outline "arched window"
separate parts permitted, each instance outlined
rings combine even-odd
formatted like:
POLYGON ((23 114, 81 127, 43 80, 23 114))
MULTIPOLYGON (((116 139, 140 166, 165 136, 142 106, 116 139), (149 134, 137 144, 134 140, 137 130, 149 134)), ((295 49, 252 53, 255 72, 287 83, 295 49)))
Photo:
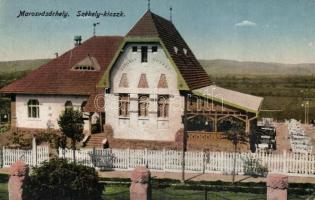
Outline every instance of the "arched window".
POLYGON ((84 112, 84 107, 86 106, 87 102, 88 101, 83 101, 81 105, 81 112, 84 112))
POLYGON ((138 113, 139 117, 147 117, 148 115, 149 99, 149 95, 139 95, 138 102, 138 113))
POLYGON ((66 101, 65 105, 65 109, 69 109, 73 108, 72 102, 70 101, 66 101))
POLYGON ((36 99, 32 99, 28 101, 28 117, 31 118, 38 118, 40 117, 39 112, 39 101, 36 99))
POLYGON ((159 95, 158 98, 158 108, 157 113, 158 111, 158 117, 165 118, 169 116, 169 96, 167 95, 159 95))

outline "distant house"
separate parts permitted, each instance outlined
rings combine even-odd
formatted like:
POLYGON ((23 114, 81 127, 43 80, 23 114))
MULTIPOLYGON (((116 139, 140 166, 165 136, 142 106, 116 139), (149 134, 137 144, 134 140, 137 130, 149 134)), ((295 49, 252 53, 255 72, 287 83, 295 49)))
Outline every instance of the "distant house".
POLYGON ((206 116, 207 120, 212 122, 212 131, 217 131, 217 123, 224 118, 232 116, 241 120, 246 124, 246 132, 250 132, 250 125, 257 116, 262 102, 262 98, 229 90, 212 85, 208 75, 202 67, 187 44, 176 29, 172 22, 151 12, 147 11, 125 36, 94 36, 82 43, 78 42, 74 48, 35 70, 25 77, 1 89, 0 92, 11 95, 12 104, 12 126, 22 129, 44 129, 49 128, 58 129, 57 119, 64 109, 69 106, 83 111, 85 119, 85 134, 90 136, 92 124, 100 124, 110 128, 111 138, 123 141, 175 142, 177 133, 184 128, 183 117, 193 117, 199 115, 206 116), (208 110, 205 109, 205 104, 211 102, 208 110), (201 110, 197 107, 202 106, 201 110))

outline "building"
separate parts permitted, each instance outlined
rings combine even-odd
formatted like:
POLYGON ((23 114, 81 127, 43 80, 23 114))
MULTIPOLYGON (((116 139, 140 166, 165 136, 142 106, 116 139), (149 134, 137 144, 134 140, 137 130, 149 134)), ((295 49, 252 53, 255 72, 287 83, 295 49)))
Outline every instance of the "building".
POLYGON ((1 89, 0 92, 5 93, 11 96, 12 114, 12 126, 22 129, 58 129, 57 119, 65 107, 71 106, 84 112, 85 120, 85 135, 90 136, 92 124, 100 124, 111 129, 111 138, 123 141, 137 141, 163 143, 176 141, 178 132, 183 132, 184 124, 183 117, 205 116, 208 122, 212 121, 213 131, 217 131, 217 123, 224 118, 231 117, 244 121, 246 125, 246 132, 249 133, 251 122, 256 119, 262 102, 262 98, 233 91, 212 85, 208 75, 199 63, 191 50, 179 33, 172 22, 151 12, 147 11, 125 36, 95 36, 81 43, 80 38, 77 38, 76 46, 64 54, 35 70, 25 77, 1 89))

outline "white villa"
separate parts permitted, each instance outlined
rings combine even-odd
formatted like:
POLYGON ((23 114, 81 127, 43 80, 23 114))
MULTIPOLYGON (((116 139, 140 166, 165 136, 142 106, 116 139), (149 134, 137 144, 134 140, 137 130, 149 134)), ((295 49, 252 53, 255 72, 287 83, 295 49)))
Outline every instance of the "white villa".
POLYGON ((226 89, 212 85, 208 75, 199 63, 191 50, 179 33, 172 22, 151 12, 147 11, 125 36, 94 36, 83 42, 78 37, 75 47, 33 71, 25 77, 1 89, 0 92, 11 97, 11 122, 12 128, 34 131, 50 128, 59 129, 57 121, 65 107, 71 106, 84 112, 85 126, 84 131, 87 137, 91 135, 93 124, 100 124, 100 132, 106 132, 110 126, 111 136, 102 135, 102 138, 111 137, 120 141, 155 142, 175 142, 178 132, 184 131, 184 122, 183 117, 203 116, 211 123, 213 132, 218 132, 218 122, 228 117, 233 117, 244 122, 246 131, 250 133, 251 125, 256 119, 262 102, 262 98, 226 89), (211 102, 209 109, 205 109, 207 103, 211 102))

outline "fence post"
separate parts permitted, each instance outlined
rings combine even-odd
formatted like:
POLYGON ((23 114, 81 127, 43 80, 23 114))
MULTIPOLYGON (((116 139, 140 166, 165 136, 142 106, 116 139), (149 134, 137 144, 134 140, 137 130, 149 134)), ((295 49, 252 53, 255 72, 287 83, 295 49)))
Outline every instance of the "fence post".
POLYGON ((146 147, 145 150, 145 165, 148 169, 149 168, 148 163, 148 151, 146 147))
MULTIPOLYGON (((96 164, 96 160, 97 160, 96 156, 96 152, 95 147, 93 147, 92 156, 93 160, 92 165, 93 163, 93 167, 97 167, 96 164)), ((102 149, 102 152, 104 152, 104 149, 102 149)))
POLYGON ((286 173, 288 172, 287 167, 287 154, 285 149, 283 152, 283 156, 282 160, 283 164, 283 172, 286 173))
POLYGON ((127 164, 126 162, 127 166, 127 169, 129 169, 131 165, 130 160, 131 160, 130 157, 130 149, 128 146, 127 153, 127 164))
POLYGON ((202 151, 203 165, 202 164, 203 167, 202 172, 205 173, 205 166, 206 162, 205 153, 206 152, 202 151))
POLYGON ((165 173, 166 169, 166 151, 164 147, 163 149, 163 170, 165 173))
POLYGON ((1 162, 2 160, 1 167, 5 167, 5 147, 3 146, 2 150, 2 154, 1 157, 2 155, 2 159, 1 162))
POLYGON ((32 142, 32 164, 33 166, 37 166, 37 148, 36 141, 35 137, 33 137, 32 142))

